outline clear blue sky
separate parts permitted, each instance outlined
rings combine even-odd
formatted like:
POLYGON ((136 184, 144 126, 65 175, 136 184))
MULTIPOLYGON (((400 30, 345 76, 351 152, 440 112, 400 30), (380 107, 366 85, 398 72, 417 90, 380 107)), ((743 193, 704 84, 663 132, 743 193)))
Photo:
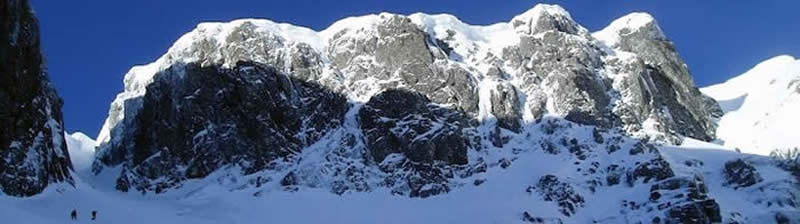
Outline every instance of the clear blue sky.
MULTIPOLYGON (((139 0, 134 1, 84 0, 71 1, 51 0, 31 0, 40 20, 44 52, 52 81, 65 102, 64 110, 66 127, 69 132, 82 131, 93 137, 97 134, 106 116, 110 102, 122 88, 123 76, 132 65, 149 63, 163 54, 180 35, 189 31, 200 21, 224 21, 240 18, 265 18, 280 22, 287 22, 320 30, 340 18, 384 11, 405 14, 417 12, 454 14, 469 24, 489 24, 506 21, 532 7, 538 1, 509 0, 493 1, 415 0, 391 1, 370 0, 350 1, 341 0, 329 1, 292 0, 285 1, 245 0, 139 0)), ((574 19, 592 31, 599 30, 614 19, 631 12, 644 11, 654 15, 669 38, 676 43, 678 51, 689 66, 697 85, 703 86, 720 82, 744 71, 761 61, 780 54, 800 55, 800 1, 790 0, 737 1, 717 0, 633 1, 629 0, 611 1, 546 1, 558 4, 570 11, 574 19)))

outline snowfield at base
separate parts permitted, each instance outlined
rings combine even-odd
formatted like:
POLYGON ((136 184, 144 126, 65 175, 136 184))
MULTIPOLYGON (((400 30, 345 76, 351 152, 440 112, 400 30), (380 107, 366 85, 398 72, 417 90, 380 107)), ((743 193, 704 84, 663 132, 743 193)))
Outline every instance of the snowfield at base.
POLYGON ((760 63, 750 70, 723 83, 700 89, 703 93, 717 100, 725 114, 718 123, 717 136, 727 147, 738 148, 743 152, 763 155, 767 155, 775 149, 784 149, 800 147, 800 132, 798 128, 800 124, 800 61, 790 56, 778 56, 760 63))
MULTIPOLYGON (((69 214, 74 208, 78 211, 79 219, 76 223, 116 223, 120 224, 161 223, 252 223, 256 222, 277 223, 523 223, 521 210, 545 217, 559 213, 550 201, 532 200, 525 191, 526 186, 533 184, 541 174, 568 174, 572 171, 559 165, 565 157, 536 153, 529 153, 522 156, 508 169, 490 169, 487 174, 490 178, 481 186, 465 186, 450 193, 424 199, 393 196, 388 192, 351 193, 339 196, 324 190, 302 188, 298 192, 272 191, 256 196, 247 191, 230 191, 216 184, 190 183, 180 190, 159 195, 146 195, 117 192, 106 186, 93 186, 94 180, 85 181, 76 176, 76 187, 63 184, 50 186, 44 193, 28 198, 0 197, 0 217, 4 217, 4 223, 66 223, 70 221, 69 214), (92 210, 98 210, 98 221, 89 221, 89 215, 92 210)), ((713 144, 689 140, 691 146, 673 147, 661 147, 661 151, 670 163, 677 164, 690 159, 701 159, 705 164, 703 172, 712 197, 719 201, 722 214, 732 211, 740 211, 754 223, 771 222, 774 216, 762 207, 754 205, 734 189, 722 185, 725 179, 720 171, 726 162, 738 158, 744 158, 753 162, 764 178, 763 185, 792 178, 788 173, 768 165, 769 158, 755 155, 736 153, 724 148, 702 148, 713 144)), ((590 217, 602 217, 606 215, 617 215, 619 207, 613 206, 632 194, 640 194, 638 198, 647 198, 650 185, 638 185, 633 188, 623 185, 603 189, 588 199, 581 212, 564 221, 568 223, 590 223, 590 217)), ((676 172, 690 172, 677 166, 676 172)), ((213 175, 206 179, 219 178, 213 175)))

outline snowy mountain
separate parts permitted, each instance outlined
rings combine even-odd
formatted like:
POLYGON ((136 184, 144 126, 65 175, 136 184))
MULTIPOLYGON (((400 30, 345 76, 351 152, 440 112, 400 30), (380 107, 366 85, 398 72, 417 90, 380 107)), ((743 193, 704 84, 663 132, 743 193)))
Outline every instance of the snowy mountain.
POLYGON ((0 128, 0 190, 6 194, 14 196, 29 196, 40 193, 50 184, 62 182, 72 182, 70 157, 67 152, 67 147, 64 143, 62 114, 61 110, 62 102, 49 82, 40 49, 38 23, 26 0, 1 0, 0 5, 0 55, 0 128))
MULTIPOLYGON (((538 5, 506 22, 485 26, 467 25, 451 15, 412 14, 408 16, 385 13, 343 19, 321 31, 263 20, 247 19, 221 23, 204 23, 182 37, 156 62, 132 68, 125 78, 125 89, 113 102, 98 141, 97 154, 88 183, 98 189, 137 192, 154 197, 227 201, 223 194, 247 195, 278 201, 302 197, 326 206, 342 198, 359 200, 347 206, 359 208, 390 198, 399 202, 373 209, 377 214, 397 210, 429 215, 400 218, 398 222, 442 222, 464 221, 554 223, 613 223, 664 222, 668 223, 755 222, 798 218, 798 181, 768 158, 714 150, 719 147, 696 140, 715 140, 716 122, 722 114, 718 103, 695 88, 690 73, 657 23, 648 13, 632 13, 613 22, 605 29, 592 33, 573 20, 568 12, 555 5, 538 5), (441 216, 441 207, 478 211, 482 218, 441 216), (403 206, 404 197, 421 198, 428 211, 403 206)), ((290 206, 281 212, 288 222, 301 221, 290 206)), ((342 218, 341 222, 380 222, 376 220, 342 218)))
POLYGON ((80 133, 65 136, 75 168, 75 188, 47 188, 44 193, 28 199, 0 197, 0 216, 19 223, 62 223, 71 209, 78 209, 82 222, 87 211, 100 209, 99 222, 128 223, 251 223, 264 220, 280 223, 771 223, 800 223, 800 178, 790 167, 764 156, 736 153, 731 148, 704 142, 715 140, 718 122, 722 131, 730 105, 705 96, 695 86, 689 71, 656 21, 647 13, 633 13, 616 20, 600 31, 591 32, 576 22, 563 8, 553 5, 537 5, 508 21, 487 26, 465 24, 453 15, 400 15, 385 13, 343 19, 320 31, 264 20, 246 19, 220 23, 203 23, 182 37, 161 57, 147 65, 135 66, 125 75, 124 90, 115 99, 96 142, 80 133))
POLYGON ((166 54, 153 63, 132 68, 125 78, 125 89, 112 104, 109 115, 98 139, 100 143, 111 141, 115 136, 114 128, 137 113, 147 86, 156 80, 158 72, 192 63, 230 68, 240 61, 250 61, 265 64, 300 80, 314 82, 348 97, 351 101, 364 102, 383 89, 404 87, 426 94, 436 103, 455 107, 483 120, 500 118, 503 128, 515 129, 522 122, 532 122, 546 114, 551 114, 579 122, 624 127, 628 133, 676 142, 680 134, 707 140, 713 139, 713 129, 701 95, 696 89, 685 66, 650 15, 634 14, 620 19, 596 35, 603 38, 596 39, 584 28, 573 21, 567 12, 559 7, 539 5, 505 23, 488 26, 472 26, 461 22, 453 16, 416 14, 407 17, 385 13, 344 19, 319 32, 287 24, 277 24, 267 20, 239 20, 226 23, 204 23, 178 40, 166 54), (502 104, 519 108, 500 108, 502 104), (669 94, 656 94, 659 89, 669 94), (417 77, 432 77, 428 81, 417 77), (619 41, 631 42, 620 46, 619 41), (481 97, 488 98, 479 103, 481 97))
MULTIPOLYGON (((421 99, 465 118, 457 128, 443 130, 465 132, 454 136, 465 143, 457 157, 466 157, 466 149, 501 148, 515 137, 528 135, 525 127, 538 123, 544 116, 554 116, 578 123, 608 128, 620 128, 625 134, 664 143, 679 143, 683 136, 711 140, 714 136, 713 122, 704 97, 697 91, 685 66, 652 18, 645 14, 633 14, 620 19, 594 36, 572 20, 569 14, 558 6, 539 5, 505 23, 486 26, 467 25, 448 15, 395 15, 386 13, 345 19, 320 32, 265 20, 239 20, 228 23, 206 23, 180 38, 168 52, 152 64, 134 67, 125 77, 125 89, 112 104, 109 115, 98 139, 101 145, 97 173, 105 166, 124 166, 120 183, 139 185, 140 190, 154 190, 175 185, 186 177, 203 177, 219 167, 236 164, 249 173, 263 170, 268 161, 294 155, 315 144, 348 144, 346 152, 388 147, 390 152, 397 152, 412 140, 426 146, 429 154, 437 147, 430 140, 437 138, 441 125, 432 125, 430 120, 410 119, 402 123, 425 123, 411 132, 399 133, 392 139, 373 139, 393 141, 390 146, 374 142, 362 133, 373 123, 356 119, 378 94, 389 89, 404 89, 424 95, 421 99), (162 156, 173 157, 177 152, 179 158, 169 167, 179 177, 161 178, 161 173, 146 174, 128 171, 150 162, 163 165, 162 156), (242 153, 219 155, 236 150, 220 150, 238 144, 241 148, 263 146, 266 154, 241 157, 242 153), (281 101, 276 105, 237 105, 242 100, 255 103, 281 101), (208 153, 208 159, 192 160, 199 150, 208 153), (339 129, 351 143, 332 143, 328 140, 340 142, 339 129), (133 176, 147 176, 161 183, 150 183, 133 176), (232 105, 221 111, 204 105, 232 105), (246 91, 224 87, 230 83, 236 86, 245 85, 246 91), (270 92, 263 100, 250 92, 270 92), (314 112, 313 105, 328 108, 320 113, 314 112), (206 106, 209 111, 184 110, 206 106), (311 94, 337 100, 321 100, 311 94), (246 114, 239 118, 231 118, 235 114, 246 114), (191 153, 180 153, 191 147, 191 153), (166 127, 151 127, 162 123, 166 127)), ((377 165, 382 158, 373 158, 377 165)))
POLYGON ((782 150, 800 147, 800 134, 798 134, 797 127, 800 122, 800 69, 800 61, 790 56, 779 56, 760 63, 750 70, 723 83, 700 89, 703 93, 717 100, 725 114, 720 118, 716 136, 727 146, 738 148, 743 152, 764 155, 768 155, 774 150, 782 150))

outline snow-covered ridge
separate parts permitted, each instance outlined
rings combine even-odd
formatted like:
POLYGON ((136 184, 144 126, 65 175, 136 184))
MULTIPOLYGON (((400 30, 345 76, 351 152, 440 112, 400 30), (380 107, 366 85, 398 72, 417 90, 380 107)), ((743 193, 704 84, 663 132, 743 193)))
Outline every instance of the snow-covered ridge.
POLYGON ((537 31, 533 30, 533 25, 528 27, 517 26, 514 24, 537 24, 542 16, 546 16, 563 17, 569 20, 572 20, 571 14, 561 7, 557 5, 551 5, 539 4, 523 13, 512 18, 510 23, 514 26, 514 30, 519 33, 534 33, 537 31))
POLYGON ((452 38, 457 45, 451 46, 458 55, 466 56, 476 54, 472 49, 485 49, 489 51, 484 53, 491 53, 495 55, 501 55, 503 47, 517 44, 520 40, 509 23, 499 23, 483 26, 466 24, 453 15, 447 14, 440 14, 432 15, 421 13, 416 13, 409 16, 410 19, 427 33, 439 39, 452 38))
POLYGON ((133 66, 124 77, 124 91, 120 93, 112 103, 109 115, 97 138, 98 142, 105 142, 109 140, 110 129, 119 121, 123 119, 126 112, 124 106, 126 100, 144 95, 146 87, 154 80, 154 76, 159 72, 164 70, 175 64, 195 62, 202 60, 212 60, 212 62, 219 62, 223 59, 223 55, 199 55, 193 48, 196 42, 209 41, 214 44, 213 48, 220 49, 231 43, 226 40, 234 30, 246 24, 251 25, 252 31, 269 35, 275 35, 279 40, 307 44, 316 50, 321 52, 324 45, 319 33, 307 28, 284 23, 277 23, 263 19, 242 19, 229 22, 211 22, 198 24, 195 29, 179 38, 169 49, 165 54, 150 64, 133 66))
MULTIPOLYGON (((321 42, 322 46, 327 45, 329 40, 336 34, 339 32, 350 29, 352 30, 371 27, 377 25, 381 19, 394 14, 388 13, 381 13, 379 14, 371 14, 362 16, 358 16, 348 17, 337 21, 333 23, 328 27, 321 31, 317 32, 315 36, 318 37, 321 42)), ((322 48, 317 49, 322 53, 322 48)))
MULTIPOLYGON (((235 29, 247 24, 253 24, 252 28, 254 32, 276 35, 283 40, 306 43, 316 49, 321 51, 323 46, 322 41, 318 36, 316 32, 307 28, 284 23, 276 23, 269 20, 257 19, 240 19, 229 22, 215 22, 201 23, 192 31, 179 38, 169 49, 166 54, 150 64, 133 67, 125 76, 125 92, 141 90, 152 81, 154 74, 160 70, 165 69, 165 66, 179 62, 190 62, 200 60, 199 55, 193 55, 191 48, 194 43, 204 40, 212 40, 218 49, 230 43, 226 40, 235 29)), ((221 57, 219 54, 215 57, 221 57)))
POLYGON ((718 138, 723 141, 726 146, 739 148, 743 152, 765 155, 769 154, 772 150, 800 147, 800 139, 797 130, 800 120, 797 115, 800 114, 800 60, 787 55, 772 58, 760 63, 748 71, 723 83, 710 86, 700 89, 703 93, 717 100, 725 114, 719 121, 718 138))
POLYGON ((635 12, 615 20, 605 28, 592 34, 592 36, 606 43, 606 46, 613 47, 619 44, 619 37, 627 35, 644 27, 651 26, 652 24, 651 35, 655 38, 665 38, 663 32, 654 19, 650 14, 641 12, 635 12))
POLYGON ((787 84, 800 76, 800 72, 798 67, 800 60, 788 55, 781 55, 766 60, 758 64, 746 72, 722 83, 709 86, 702 89, 704 93, 712 97, 724 100, 736 98, 753 91, 771 89, 786 93, 783 89, 789 88, 763 88, 771 85, 775 85, 779 83, 783 83, 787 84))

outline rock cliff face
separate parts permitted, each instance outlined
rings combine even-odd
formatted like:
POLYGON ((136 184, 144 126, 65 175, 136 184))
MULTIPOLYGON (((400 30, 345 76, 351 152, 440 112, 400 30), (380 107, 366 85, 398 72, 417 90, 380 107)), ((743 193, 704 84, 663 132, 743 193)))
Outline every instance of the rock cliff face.
POLYGON ((62 102, 49 82, 40 48, 38 23, 26 0, 2 0, 0 4, 0 126, 2 130, 0 134, 0 188, 6 194, 16 196, 29 196, 39 193, 50 184, 58 182, 73 182, 70 175, 71 165, 65 142, 61 110, 62 102))
POLYGON ((719 116, 719 106, 712 102, 695 87, 688 69, 676 52, 672 42, 667 39, 652 17, 642 13, 635 13, 614 21, 609 27, 594 34, 592 34, 613 50, 612 56, 605 56, 606 63, 612 64, 610 73, 623 74, 611 83, 623 99, 623 103, 616 105, 614 109, 620 116, 624 128, 634 130, 652 125, 653 129, 665 133, 667 138, 674 143, 680 140, 674 138, 676 134, 706 141, 714 140, 716 127, 712 118, 719 116), (631 59, 628 53, 633 53, 637 56, 631 59))
POLYGON ((503 57, 497 58, 516 78, 504 82, 522 83, 516 86, 526 97, 524 115, 528 112, 528 117, 537 119, 548 113, 557 115, 574 122, 605 127, 620 127, 630 135, 649 138, 663 142, 680 143, 680 135, 705 140, 714 139, 714 128, 711 113, 704 105, 704 96, 695 88, 690 74, 671 43, 664 35, 653 18, 646 14, 636 13, 620 18, 604 29, 592 34, 572 20, 569 14, 558 8, 538 7, 512 19, 511 24, 521 40, 518 44, 503 48, 503 57))
POLYGON ((117 184, 119 190, 128 191, 131 186, 140 191, 160 191, 175 186, 186 179, 203 178, 221 167, 236 164, 247 174, 270 168, 272 161, 297 153, 315 142, 332 129, 340 127, 348 106, 344 97, 314 84, 281 74, 273 68, 246 62, 240 62, 232 68, 222 68, 218 66, 202 66, 196 63, 176 65, 162 72, 153 83, 148 86, 147 94, 141 99, 143 106, 132 125, 124 130, 123 138, 108 150, 99 155, 98 159, 108 165, 123 165, 123 170, 117 184))
MULTIPOLYGON (((344 19, 319 32, 300 27, 263 20, 238 20, 227 23, 204 23, 182 37, 156 62, 132 68, 125 78, 125 89, 113 102, 99 139, 99 155, 93 166, 95 174, 111 172, 118 190, 161 193, 183 187, 191 179, 218 181, 237 190, 252 190, 255 196, 271 190, 299 191, 305 188, 323 188, 335 194, 385 190, 399 196, 430 197, 490 181, 490 173, 513 166, 520 157, 552 158, 560 163, 531 172, 528 194, 532 204, 555 207, 557 217, 539 217, 533 209, 520 211, 522 221, 589 220, 600 223, 638 222, 715 222, 735 216, 724 212, 709 192, 703 175, 710 172, 692 160, 661 155, 662 145, 679 144, 685 136, 708 141, 714 138, 714 118, 719 116, 719 106, 696 89, 686 66, 652 17, 638 12, 619 19, 601 31, 590 33, 559 6, 538 5, 508 22, 487 26, 470 26, 449 15, 397 15, 385 13, 344 19), (596 217, 580 212, 604 192, 647 192, 651 195, 620 194, 620 202, 610 217, 596 217)), ((751 189, 750 176, 734 172, 730 182, 743 189, 751 189)), ((791 181, 765 191, 788 191, 791 181)), ((789 196, 774 200, 797 201, 789 196)), ((733 167, 753 174, 756 170, 733 167)))
POLYGON ((367 148, 375 161, 382 161, 390 154, 399 152, 414 162, 430 164, 434 161, 441 161, 450 164, 468 164, 467 153, 469 141, 463 129, 469 125, 467 118, 457 111, 453 111, 433 105, 424 95, 403 90, 388 90, 375 96, 360 110, 359 115, 360 124, 366 138, 367 148))

